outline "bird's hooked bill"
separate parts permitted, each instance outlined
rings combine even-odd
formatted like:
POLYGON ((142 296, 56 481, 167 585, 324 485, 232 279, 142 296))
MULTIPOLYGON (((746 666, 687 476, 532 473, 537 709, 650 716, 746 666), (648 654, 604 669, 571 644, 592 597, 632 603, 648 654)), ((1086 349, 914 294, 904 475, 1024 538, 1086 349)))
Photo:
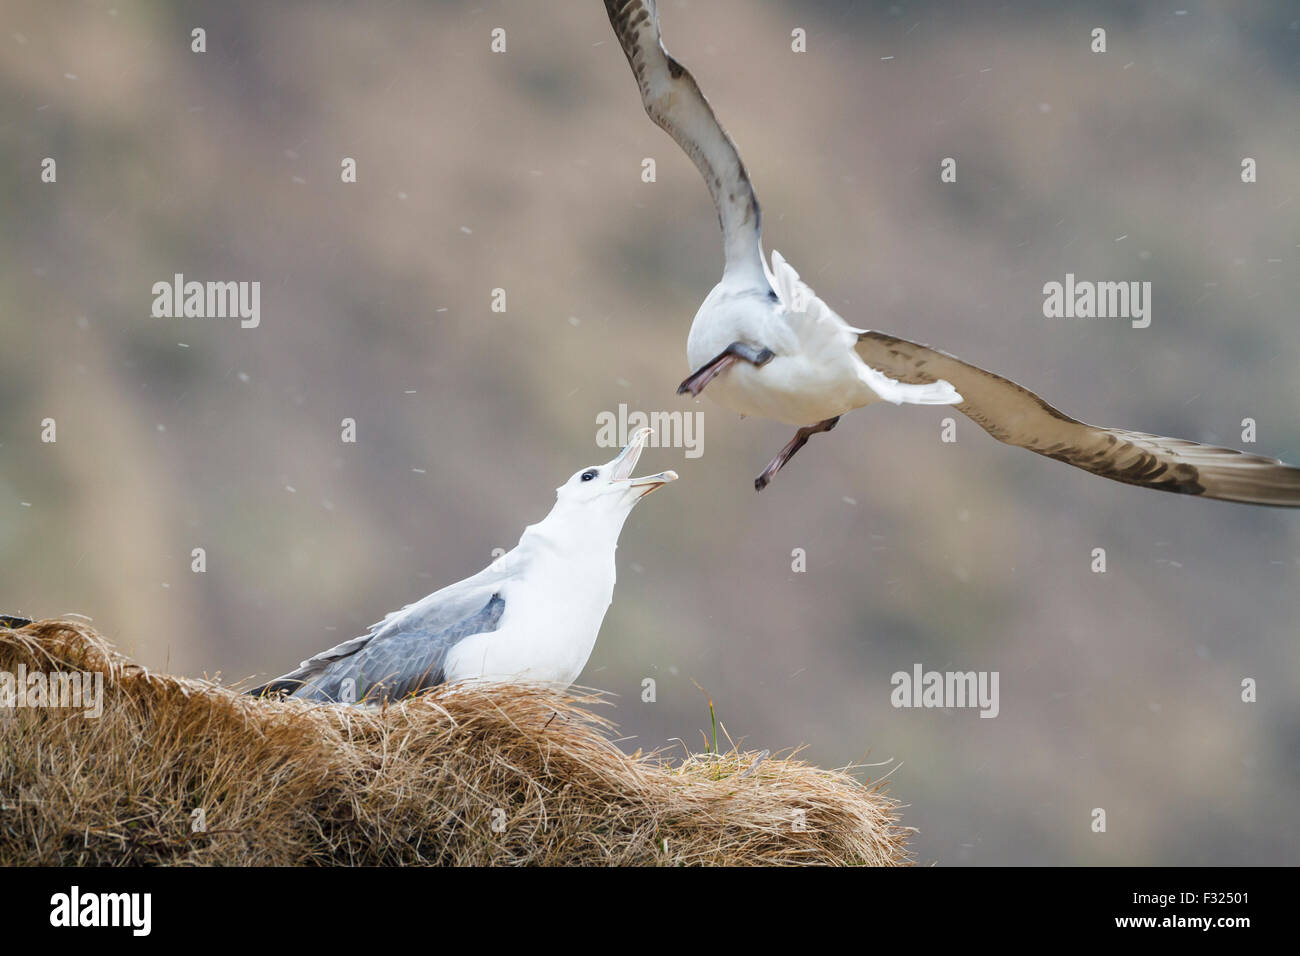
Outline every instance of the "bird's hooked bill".
POLYGON ((640 497, 647 495, 663 485, 678 478, 676 471, 668 470, 654 475, 632 478, 630 476, 649 438, 655 432, 650 427, 644 427, 639 429, 632 435, 624 449, 610 463, 612 481, 626 483, 628 487, 645 488, 640 497))

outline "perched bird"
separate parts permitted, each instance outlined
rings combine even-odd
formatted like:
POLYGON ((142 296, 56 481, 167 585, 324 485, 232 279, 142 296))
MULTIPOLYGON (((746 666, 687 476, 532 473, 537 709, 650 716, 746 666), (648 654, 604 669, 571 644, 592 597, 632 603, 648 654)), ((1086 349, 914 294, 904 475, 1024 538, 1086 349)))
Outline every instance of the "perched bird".
POLYGON ((878 402, 952 405, 1001 442, 1028 449, 1113 480, 1166 491, 1261 505, 1300 506, 1300 470, 1276 460, 1178 439, 1085 424, 1064 414, 1024 387, 944 352, 880 332, 851 327, 804 284, 793 267, 774 250, 769 268, 761 249, 759 205, 741 158, 690 73, 663 48, 655 0, 604 0, 610 21, 633 71, 647 115, 679 144, 701 172, 715 205, 724 237, 724 274, 696 313, 686 344, 691 373, 677 391, 698 396, 708 385, 710 396, 732 411, 800 426, 795 435, 754 481, 760 492, 813 434, 831 430, 845 412, 878 402))
POLYGON ((292 697, 320 701, 375 703, 402 698, 437 685, 467 680, 529 681, 569 686, 581 672, 593 648, 616 582, 615 551, 623 524, 637 501, 678 477, 672 470, 640 478, 630 477, 652 429, 638 430, 620 454, 607 464, 582 469, 557 490, 557 503, 543 520, 526 528, 517 546, 482 571, 387 616, 367 633, 303 661, 298 669, 247 692, 255 697, 283 691, 292 697))

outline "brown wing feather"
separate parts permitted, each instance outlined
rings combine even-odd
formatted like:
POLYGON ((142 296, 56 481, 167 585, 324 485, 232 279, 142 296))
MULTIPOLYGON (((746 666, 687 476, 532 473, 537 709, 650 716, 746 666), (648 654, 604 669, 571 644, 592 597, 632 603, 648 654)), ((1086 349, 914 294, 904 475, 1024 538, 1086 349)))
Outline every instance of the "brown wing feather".
POLYGON ((1277 460, 1179 439, 1086 424, 1064 414, 1032 392, 1015 383, 941 351, 872 330, 861 334, 856 350, 864 362, 887 375, 907 384, 924 384, 944 378, 963 396, 963 402, 955 407, 999 441, 1027 449, 1116 481, 1172 492, 1251 504, 1300 507, 1300 470, 1277 460))
POLYGON ((646 113, 677 142, 698 168, 711 194, 723 234, 727 269, 749 269, 763 275, 759 242, 761 218, 757 199, 735 145, 717 119, 690 72, 670 56, 662 45, 655 0, 605 0, 608 17, 637 81, 646 113))

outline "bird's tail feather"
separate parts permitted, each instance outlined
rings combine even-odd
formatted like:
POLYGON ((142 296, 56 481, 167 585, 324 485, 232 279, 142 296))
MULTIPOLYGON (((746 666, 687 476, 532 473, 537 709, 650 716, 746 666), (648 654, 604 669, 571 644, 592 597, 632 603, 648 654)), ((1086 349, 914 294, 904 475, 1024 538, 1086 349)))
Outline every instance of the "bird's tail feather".
POLYGON ((253 697, 268 697, 280 694, 291 695, 306 683, 302 680, 286 676, 276 679, 248 690, 246 694, 253 697))

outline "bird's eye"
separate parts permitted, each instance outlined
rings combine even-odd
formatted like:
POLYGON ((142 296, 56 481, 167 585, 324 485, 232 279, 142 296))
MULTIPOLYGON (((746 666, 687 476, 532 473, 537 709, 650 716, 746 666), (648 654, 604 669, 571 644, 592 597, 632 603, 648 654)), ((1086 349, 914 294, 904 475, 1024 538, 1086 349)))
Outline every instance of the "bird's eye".
POLYGON ((593 479, 598 476, 598 471, 594 469, 591 469, 581 474, 581 481, 585 482, 593 479))

